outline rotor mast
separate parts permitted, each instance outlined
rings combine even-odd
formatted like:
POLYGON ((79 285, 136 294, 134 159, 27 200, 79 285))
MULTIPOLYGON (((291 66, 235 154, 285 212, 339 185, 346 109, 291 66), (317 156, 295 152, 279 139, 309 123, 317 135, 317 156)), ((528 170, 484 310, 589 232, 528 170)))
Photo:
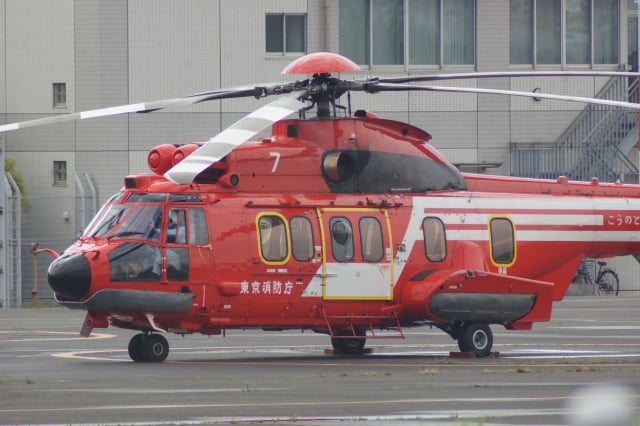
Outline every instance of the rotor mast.
POLYGON ((336 100, 347 91, 347 87, 339 80, 331 77, 331 73, 347 72, 360 70, 360 67, 352 61, 343 56, 328 52, 317 52, 299 58, 287 66, 281 73, 286 75, 299 74, 314 75, 309 84, 309 88, 301 98, 303 100, 308 100, 317 106, 317 118, 330 118, 332 109, 336 108, 336 100))

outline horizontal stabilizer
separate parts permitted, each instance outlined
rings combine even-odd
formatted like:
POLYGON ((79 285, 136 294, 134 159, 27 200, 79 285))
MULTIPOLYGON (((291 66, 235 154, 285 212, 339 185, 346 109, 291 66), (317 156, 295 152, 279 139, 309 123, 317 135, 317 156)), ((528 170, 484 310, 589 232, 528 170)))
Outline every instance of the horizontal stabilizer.
POLYGON ((546 321, 550 320, 553 297, 553 283, 533 280, 519 277, 474 270, 461 270, 453 273, 443 278, 436 283, 428 281, 424 283, 434 290, 428 300, 428 308, 432 315, 438 319, 449 321, 467 321, 497 323, 507 324, 516 321, 546 321))

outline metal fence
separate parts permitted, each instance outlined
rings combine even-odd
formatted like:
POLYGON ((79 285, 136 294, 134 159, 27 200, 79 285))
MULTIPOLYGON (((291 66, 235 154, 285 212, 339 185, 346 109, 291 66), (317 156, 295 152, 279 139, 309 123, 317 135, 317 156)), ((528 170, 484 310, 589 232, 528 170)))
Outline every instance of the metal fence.
POLYGON ((60 253, 73 242, 95 213, 97 200, 94 193, 81 192, 76 196, 61 197, 57 196, 29 196, 24 198, 30 205, 30 212, 22 217, 24 222, 19 250, 20 262, 22 271, 20 287, 23 302, 54 303, 53 293, 47 284, 47 269, 53 258, 46 252, 35 253, 32 246, 36 244, 41 248, 50 248, 60 253))
POLYGON ((20 253, 21 231, 21 221, 22 215, 20 190, 9 173, 6 173, 2 187, 2 204, 0 208, 0 308, 21 306, 22 296, 21 284, 22 280, 21 271, 22 266, 20 253))
POLYGON ((512 175, 516 176, 549 179, 555 179, 560 176, 565 176, 573 180, 589 181, 596 176, 602 182, 613 182, 620 181, 624 183, 638 183, 638 174, 637 169, 626 156, 616 146, 580 147, 557 146, 556 144, 519 144, 511 147, 511 153, 512 175))

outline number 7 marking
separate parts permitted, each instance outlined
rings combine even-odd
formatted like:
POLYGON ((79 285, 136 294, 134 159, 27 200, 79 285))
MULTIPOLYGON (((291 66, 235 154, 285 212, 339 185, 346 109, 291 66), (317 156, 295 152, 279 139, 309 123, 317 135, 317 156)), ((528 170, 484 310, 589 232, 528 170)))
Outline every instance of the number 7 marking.
POLYGON ((272 173, 275 173, 277 169, 279 163, 280 157, 280 153, 278 152, 270 152, 269 155, 270 157, 274 157, 275 158, 274 163, 272 169, 272 173))

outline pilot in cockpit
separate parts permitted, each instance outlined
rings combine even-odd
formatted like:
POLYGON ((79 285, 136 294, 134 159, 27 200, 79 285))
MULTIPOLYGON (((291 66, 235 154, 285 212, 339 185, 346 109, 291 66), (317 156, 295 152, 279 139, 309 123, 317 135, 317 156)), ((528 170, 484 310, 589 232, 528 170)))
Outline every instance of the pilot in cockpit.
POLYGON ((160 241, 160 231, 162 220, 162 216, 159 211, 155 218, 150 222, 148 226, 148 230, 146 234, 146 238, 155 241, 160 241))

